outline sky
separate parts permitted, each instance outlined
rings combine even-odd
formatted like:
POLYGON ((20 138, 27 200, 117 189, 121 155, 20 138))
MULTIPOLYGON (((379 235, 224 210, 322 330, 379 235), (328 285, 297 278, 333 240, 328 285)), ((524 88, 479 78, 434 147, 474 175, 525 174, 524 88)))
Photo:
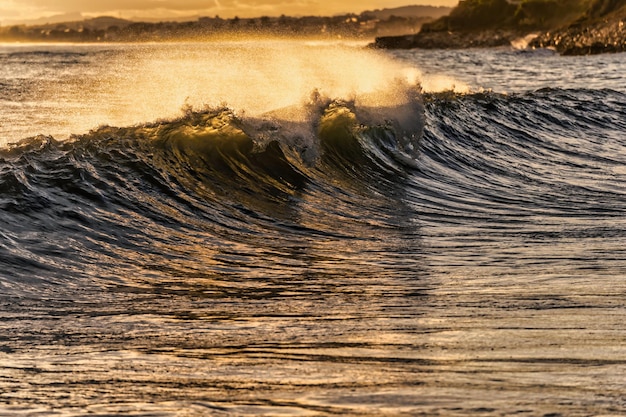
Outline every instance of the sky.
POLYGON ((96 1, 74 0, 0 0, 0 24, 5 25, 46 17, 65 14, 80 15, 91 17, 106 15, 125 18, 125 19, 154 18, 172 19, 190 16, 213 16, 218 15, 223 18, 241 17, 278 16, 282 14, 289 15, 331 15, 352 12, 358 13, 367 10, 397 7, 413 4, 427 4, 439 6, 455 6, 459 0, 345 0, 341 1, 329 0, 100 0, 96 1))

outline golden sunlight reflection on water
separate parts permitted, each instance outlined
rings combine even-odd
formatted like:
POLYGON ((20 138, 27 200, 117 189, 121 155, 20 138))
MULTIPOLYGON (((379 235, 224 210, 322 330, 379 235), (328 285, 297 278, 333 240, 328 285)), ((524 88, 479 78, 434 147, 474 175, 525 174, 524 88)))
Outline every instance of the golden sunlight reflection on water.
MULTIPOLYGON (((218 110, 151 127, 103 129, 69 144, 32 140, 32 146, 3 152, 3 200, 0 258, 6 268, 0 280, 0 415, 110 416, 303 415, 563 416, 624 414, 626 285, 626 212, 623 129, 623 92, 585 90, 536 92, 521 98, 497 94, 445 95, 426 102, 426 125, 414 166, 387 165, 378 128, 352 134, 358 111, 332 102, 316 127, 322 150, 314 164, 298 163, 299 149, 286 149, 292 170, 271 143, 255 154, 244 130, 258 125, 218 110), (232 148, 220 146, 217 135, 235 143, 232 148)), ((426 85, 418 70, 404 67, 376 52, 333 44, 229 42, 217 45, 194 44, 99 46, 65 46, 75 53, 19 55, 9 66, 15 72, 28 59, 38 82, 14 81, 24 87, 20 102, 5 112, 23 105, 24 120, 11 119, 16 133, 31 129, 79 131, 92 123, 131 124, 180 114, 180 107, 228 104, 252 116, 307 100, 313 88, 326 95, 356 96, 366 106, 387 106, 399 126, 403 118, 397 110, 406 97, 389 90, 397 75, 426 85)), ((420 124, 421 119, 414 114, 406 123, 420 124)))
MULTIPOLYGON (((425 77, 419 71, 395 60, 389 54, 365 48, 362 43, 276 40, 250 40, 204 43, 107 45, 29 45, 5 46, 7 54, 1 76, 15 84, 19 95, 8 95, 2 111, 7 121, 0 126, 1 144, 41 134, 63 139, 73 134, 81 134, 102 125, 126 126, 179 117, 184 109, 227 106, 239 114, 254 116, 288 107, 300 108, 309 101, 313 91, 331 99, 357 100, 366 96, 378 106, 395 106, 403 94, 394 94, 397 82, 421 84, 426 91, 452 89, 465 92, 465 86, 448 77, 425 77), (16 54, 27 58, 9 58, 16 54)), ((289 117, 302 117, 303 111, 292 111, 289 117)))
POLYGON ((2 123, 3 137, 14 140, 39 134, 50 134, 61 137, 81 133, 101 125, 125 126, 180 116, 183 108, 192 107, 196 109, 226 105, 238 112, 254 115, 288 106, 300 106, 316 90, 329 97, 350 99, 356 95, 385 89, 398 73, 400 68, 389 57, 363 48, 332 43, 327 44, 286 41, 229 41, 219 43, 120 45, 85 45, 12 47, 11 53, 25 54, 31 60, 13 61, 4 66, 5 78, 15 80, 21 96, 10 97, 4 109, 11 123, 2 123), (47 54, 41 56, 40 51, 52 50, 52 58, 47 54))

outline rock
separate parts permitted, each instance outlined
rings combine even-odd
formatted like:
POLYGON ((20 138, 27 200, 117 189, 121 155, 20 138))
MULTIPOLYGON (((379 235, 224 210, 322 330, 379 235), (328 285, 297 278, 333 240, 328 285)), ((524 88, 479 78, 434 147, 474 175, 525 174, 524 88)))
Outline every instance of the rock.
POLYGON ((564 29, 546 33, 538 37, 530 43, 530 47, 541 48, 551 48, 564 55, 582 55, 606 53, 626 52, 626 25, 624 20, 612 20, 602 21, 589 26, 577 25, 573 25, 564 29))
POLYGON ((423 26, 419 33, 405 36, 377 38, 374 47, 389 49, 406 49, 410 48, 439 49, 482 47, 495 47, 515 44, 516 47, 547 48, 553 49, 564 55, 580 55, 619 52, 626 52, 626 0, 563 0, 559 3, 551 0, 539 0, 514 2, 503 0, 464 0, 448 15, 423 26), (529 42, 532 33, 544 33, 529 42))
POLYGON ((421 32, 414 35, 410 35, 394 37, 379 37, 371 46, 376 48, 387 49, 409 49, 413 48, 430 49, 459 49, 477 47, 494 47, 511 45, 511 42, 525 35, 514 31, 495 30, 491 31, 437 31, 421 32))
POLYGON ((409 49, 414 48, 414 35, 408 35, 404 36, 397 36, 377 37, 374 43, 369 46, 381 49, 409 49))

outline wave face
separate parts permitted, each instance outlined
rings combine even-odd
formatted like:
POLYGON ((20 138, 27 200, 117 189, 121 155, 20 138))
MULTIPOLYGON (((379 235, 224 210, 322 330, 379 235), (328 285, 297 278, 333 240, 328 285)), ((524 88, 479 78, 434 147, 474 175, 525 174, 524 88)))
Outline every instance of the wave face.
MULTIPOLYGON (((567 255, 568 251, 578 254, 586 244, 601 257, 615 252, 615 241, 625 238, 624 215, 626 207, 624 180, 624 143, 621 133, 625 126, 624 93, 612 90, 583 90, 544 89, 529 93, 512 95, 485 93, 466 95, 430 95, 427 99, 427 125, 419 159, 419 174, 413 177, 411 195, 420 211, 420 217, 439 231, 445 230, 456 238, 459 230, 474 234, 475 243, 492 238, 502 246, 462 262, 475 266, 478 259, 494 267, 512 255, 509 262, 524 271, 560 270, 581 273, 589 266, 585 263, 595 255, 587 254, 576 260, 567 255), (567 243, 558 254, 553 253, 561 243, 567 243), (551 253, 544 260, 541 250, 551 253), (511 239, 511 247, 501 241, 511 239)), ((613 265, 619 269, 623 266, 620 260, 613 265)))
MULTIPOLYGON (((531 236, 552 236, 562 228, 563 219, 570 219, 583 235, 597 233, 623 237, 618 227, 626 207, 623 182, 624 153, 619 132, 624 122, 623 93, 607 90, 547 90, 518 95, 433 93, 425 95, 427 129, 422 139, 424 109, 417 91, 409 104, 391 109, 356 108, 354 103, 318 99, 309 105, 305 122, 293 122, 272 118, 239 118, 227 107, 189 113, 179 119, 125 128, 104 127, 66 142, 43 136, 25 140, 0 151, 3 230, 3 261, 9 268, 2 283, 17 290, 16 282, 31 282, 37 292, 40 284, 55 284, 57 277, 66 280, 104 275, 115 277, 117 272, 84 271, 85 258, 96 260, 107 252, 113 271, 132 262, 138 276, 151 274, 152 260, 145 265, 137 259, 153 255, 153 245, 175 245, 185 257, 186 236, 192 231, 227 242, 232 231, 246 235, 250 227, 257 228, 261 242, 279 238, 270 233, 300 234, 299 213, 338 199, 345 213, 333 212, 333 204, 321 213, 331 218, 328 225, 306 226, 307 233, 329 234, 348 215, 365 222, 374 221, 379 202, 372 207, 358 203, 359 199, 391 199, 417 213, 424 225, 512 230, 531 236), (38 232, 46 232, 46 242, 31 237, 38 232), (586 229, 594 221, 594 231, 586 229)), ((250 245, 264 246, 249 234, 250 245)), ((222 265, 204 272, 213 275, 222 265)), ((187 274, 190 264, 177 273, 187 274)))
MULTIPOLYGON (((161 254, 162 261, 143 261, 146 257, 153 258, 155 245, 173 248, 186 258, 193 249, 187 239, 190 234, 199 232, 203 239, 219 239, 218 247, 239 244, 231 235, 251 240, 248 245, 261 246, 294 228, 298 233, 297 208, 305 194, 314 190, 325 199, 332 200, 338 188, 356 188, 362 191, 346 192, 346 205, 352 204, 363 193, 381 193, 385 183, 394 183, 397 175, 406 175, 406 166, 414 162, 423 125, 423 110, 420 98, 416 90, 409 103, 392 108, 357 108, 354 103, 324 100, 317 96, 303 111, 309 114, 304 122, 296 122, 269 117, 261 119, 240 118, 227 108, 211 109, 200 112, 189 111, 183 118, 126 128, 104 127, 65 142, 42 136, 25 140, 0 151, 2 195, 0 202, 4 224, 3 262, 10 268, 2 284, 24 291, 31 285, 35 293, 45 286, 104 276, 120 279, 115 271, 125 270, 132 264, 138 276, 151 275, 154 262, 163 263, 173 254, 161 254), (113 271, 84 271, 85 263, 101 264, 105 253, 113 271), (46 242, 30 239, 34 232, 46 232, 46 242), (405 120, 387 118, 390 114, 404 114, 405 120), (249 228, 258 229, 258 242, 249 228)), ((192 257, 192 264, 183 266, 174 274, 186 277, 198 266, 192 257)), ((204 275, 216 274, 224 266, 218 264, 204 271, 204 275)), ((332 232, 325 225, 308 231, 323 234, 332 232)), ((360 216, 367 220, 368 207, 360 216)))
MULTIPOLYGON (((36 135, 0 149, 0 415, 130 415, 200 416, 209 414, 256 415, 562 415, 622 413, 624 367, 623 331, 626 261, 626 95, 618 88, 551 88, 506 94, 495 92, 425 91, 396 75, 405 73, 366 52, 380 79, 334 94, 312 83, 303 101, 301 92, 250 111, 219 105, 189 105, 183 114, 156 121, 105 126, 64 139, 36 135)), ((471 55, 516 60, 508 65, 532 73, 528 52, 435 51, 462 60, 471 55)), ((86 53, 63 65, 87 65, 94 55, 86 53)), ((120 53, 98 50, 97 57, 120 53)))

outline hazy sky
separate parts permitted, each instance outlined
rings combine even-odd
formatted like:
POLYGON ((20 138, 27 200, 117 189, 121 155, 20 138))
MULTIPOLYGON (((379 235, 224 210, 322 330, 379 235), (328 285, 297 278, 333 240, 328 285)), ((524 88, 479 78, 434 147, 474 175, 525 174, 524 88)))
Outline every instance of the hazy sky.
POLYGON ((364 10, 403 6, 409 4, 428 4, 442 6, 455 6, 459 0, 345 0, 341 1, 331 0, 99 0, 95 1, 77 0, 0 0, 0 19, 3 24, 18 20, 27 20, 68 13, 81 13, 86 16, 109 15, 126 18, 168 18, 190 16, 210 16, 219 15, 224 18, 237 17, 256 17, 264 15, 275 16, 282 14, 291 15, 330 15, 348 12, 360 12, 364 10))

